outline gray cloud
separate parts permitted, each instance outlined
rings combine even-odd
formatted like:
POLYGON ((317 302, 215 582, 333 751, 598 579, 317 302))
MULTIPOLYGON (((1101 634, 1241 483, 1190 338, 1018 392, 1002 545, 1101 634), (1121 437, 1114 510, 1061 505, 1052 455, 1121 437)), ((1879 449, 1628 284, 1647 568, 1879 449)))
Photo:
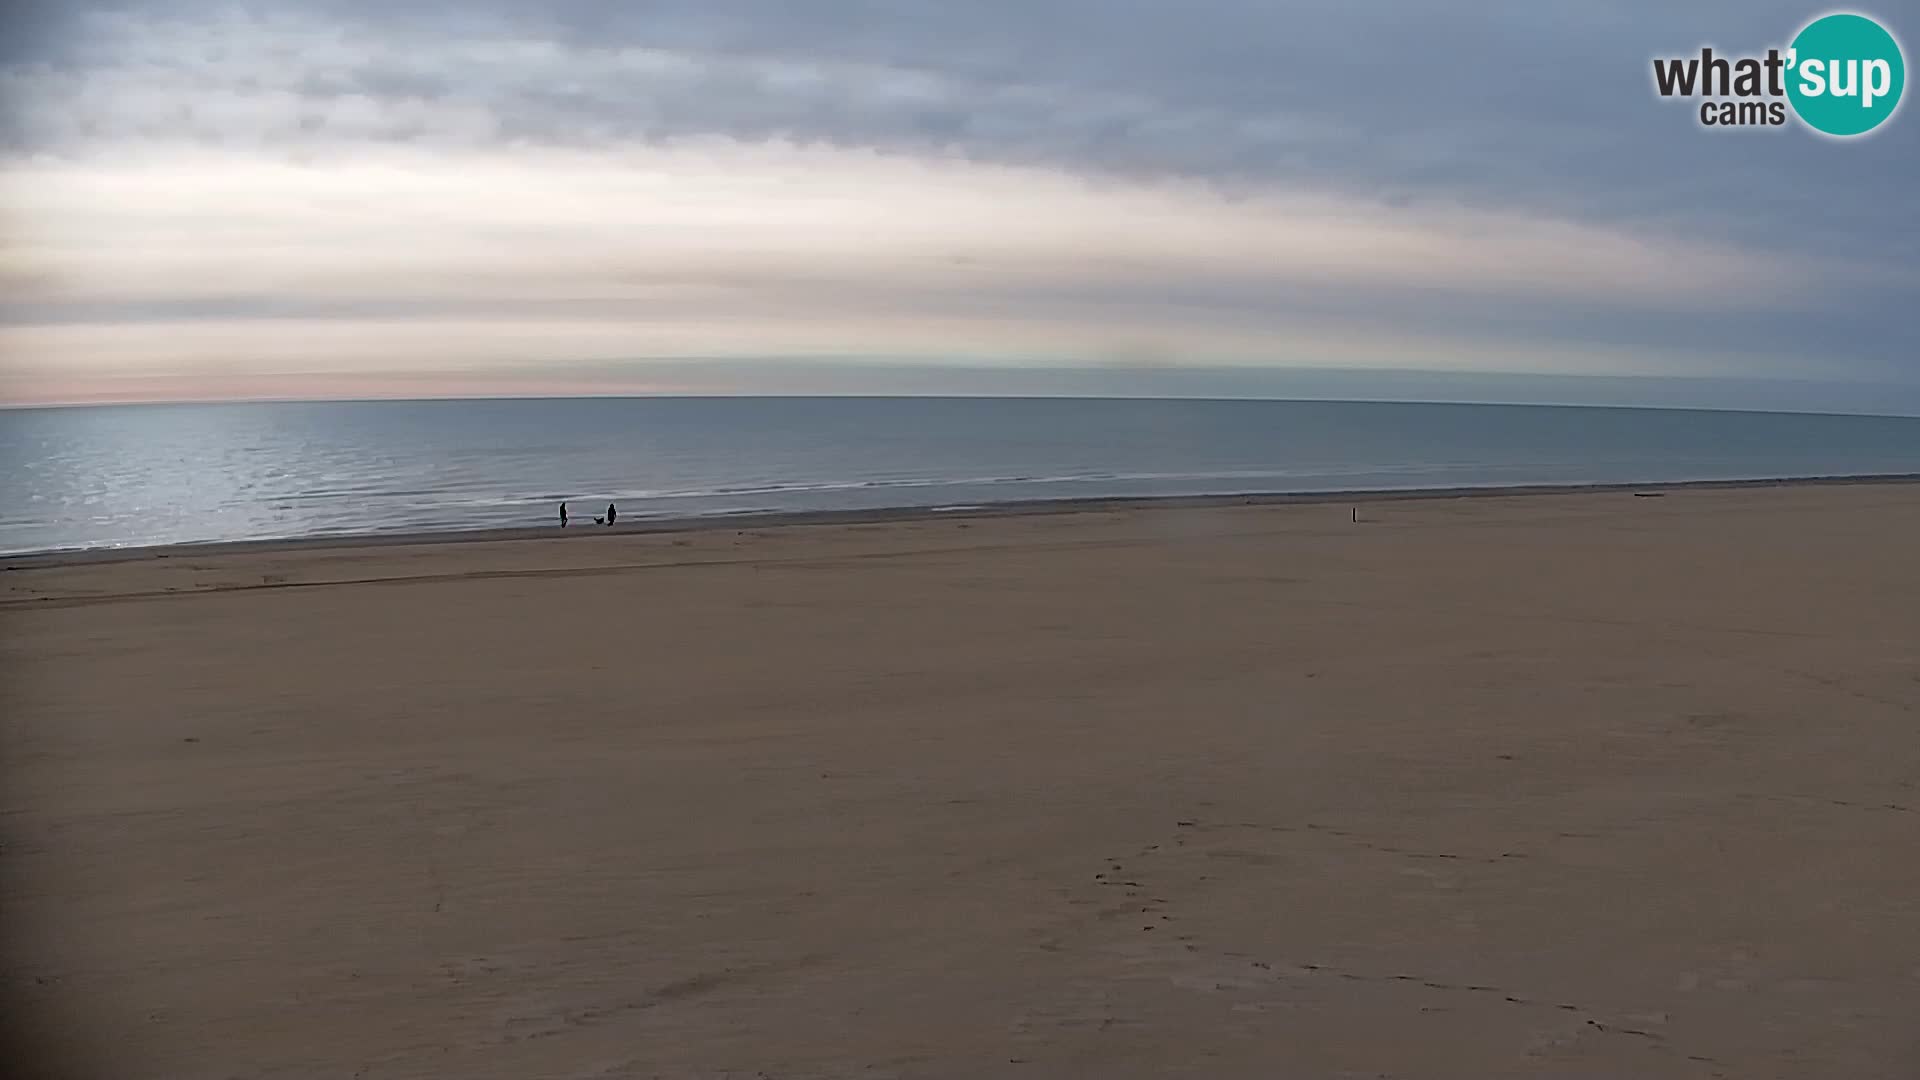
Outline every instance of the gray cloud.
MULTIPOLYGON (((788 4, 773 0, 697 3, 549 4, 537 15, 512 4, 495 9, 496 28, 600 52, 635 44, 717 58, 710 78, 690 77, 690 93, 648 120, 662 129, 774 134, 918 149, 940 147, 1002 160, 1037 161, 1077 168, 1204 175, 1226 182, 1320 180, 1392 198, 1518 203, 1585 220, 1634 223, 1835 251, 1895 254, 1920 227, 1920 213, 1902 192, 1920 159, 1911 123, 1845 148, 1820 144, 1795 131, 1714 136, 1697 128, 1683 106, 1653 100, 1646 61, 1710 44, 1751 51, 1782 43, 1814 11, 1787 0, 1672 5, 1653 0, 1614 4, 1527 0, 1437 5, 1406 1, 1289 5, 1220 0, 1148 6, 1091 0, 788 4), (798 89, 740 73, 760 64, 825 64, 847 66, 851 77, 798 89)), ((569 115, 618 128, 636 102, 578 96, 508 106, 515 131, 567 130, 569 115)), ((385 7, 345 2, 332 9, 347 18, 380 20, 385 7)))
MULTIPOLYGON (((1783 258, 1847 259, 1877 270, 1878 277, 1835 284, 1810 265, 1804 300, 1706 316, 1563 301, 1529 306, 1395 294, 1388 316, 1415 332, 1503 331, 1529 340, 1789 354, 1920 379, 1913 309, 1920 296, 1920 212, 1907 189, 1920 171, 1920 131, 1911 109, 1878 136, 1840 145, 1797 131, 1703 132, 1683 104, 1654 99, 1647 60, 1711 45, 1744 52, 1782 43, 1816 8, 1783 0, 1718 0, 1688 5, 1502 0, 1444 6, 1401 0, 1306 6, 1220 0, 1154 5, 1095 0, 818 0, 668 0, 530 5, 493 0, 457 5, 339 0, 238 5, 159 0, 146 3, 8 3, 0 88, 9 108, 0 136, 14 152, 61 151, 145 137, 251 144, 287 153, 337 153, 368 142, 589 146, 716 135, 746 141, 776 139, 1053 168, 1090 176, 1199 178, 1229 193, 1300 184, 1402 205, 1531 211, 1569 221, 1726 245, 1783 258)), ((1182 281, 1085 295, 987 293, 947 301, 992 313, 1023 305, 1175 304, 1199 309, 1365 313, 1373 298, 1182 281)))
MULTIPOLYGON (((1637 223, 1835 251, 1891 254, 1920 221, 1902 189, 1920 159, 1911 124, 1842 148, 1793 132, 1703 133, 1681 105, 1653 100, 1646 60, 1711 42, 1750 50, 1781 43, 1810 11, 1782 0, 1687 5, 1488 2, 1458 5, 1371 2, 1305 6, 1209 0, 1173 5, 1120 5, 1092 0, 792 4, 767 0, 619 3, 417 5, 339 0, 299 5, 164 2, 69 7, 43 85, 67 92, 36 103, 34 78, 22 86, 28 106, 57 114, 86 83, 114 73, 208 95, 287 93, 277 106, 323 128, 344 99, 388 116, 385 138, 432 137, 430 104, 487 117, 479 135, 510 140, 585 141, 716 133, 752 139, 774 136, 1100 170, 1206 176, 1224 183, 1323 180, 1389 198, 1517 203, 1587 220, 1637 223), (236 55, 205 35, 207 19, 249 14, 259 44, 281 28, 285 54, 236 55)), ((138 123, 133 116, 90 115, 83 127, 138 123)))

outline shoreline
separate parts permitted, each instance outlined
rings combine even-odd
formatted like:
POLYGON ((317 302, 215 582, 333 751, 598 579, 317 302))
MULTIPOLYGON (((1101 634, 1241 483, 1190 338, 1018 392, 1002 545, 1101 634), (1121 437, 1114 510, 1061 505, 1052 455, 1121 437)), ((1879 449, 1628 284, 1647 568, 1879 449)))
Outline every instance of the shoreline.
POLYGON ((586 536, 609 537, 710 532, 731 529, 823 525, 850 525, 929 520, 967 520, 1118 511, 1203 510, 1242 506, 1310 505, 1343 502, 1362 504, 1453 499, 1707 490, 1742 490, 1798 487, 1920 484, 1920 472, 1821 476, 1574 484, 1367 489, 1302 492, 1087 497, 1023 500, 951 507, 911 506, 838 510, 763 511, 635 519, 631 525, 601 526, 582 524, 567 532, 551 524, 521 527, 424 530, 233 540, 218 540, 116 547, 62 548, 0 555, 0 571, 131 562, 183 554, 230 554, 548 540, 586 536))

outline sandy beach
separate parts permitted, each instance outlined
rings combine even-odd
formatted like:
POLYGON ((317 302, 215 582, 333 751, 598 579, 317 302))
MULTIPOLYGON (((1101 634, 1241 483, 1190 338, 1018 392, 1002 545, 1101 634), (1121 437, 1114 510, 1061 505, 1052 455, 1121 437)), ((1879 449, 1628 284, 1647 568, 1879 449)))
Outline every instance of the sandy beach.
POLYGON ((68 1075, 128 1078, 1548 1077, 1913 1078, 1920 1061, 1920 485, 1862 484, 1390 500, 1243 506, 1218 504, 613 533, 589 528, 484 542, 178 549, 112 559, 4 559, 0 604, 6 674, 4 828, 8 1011, 68 1075))

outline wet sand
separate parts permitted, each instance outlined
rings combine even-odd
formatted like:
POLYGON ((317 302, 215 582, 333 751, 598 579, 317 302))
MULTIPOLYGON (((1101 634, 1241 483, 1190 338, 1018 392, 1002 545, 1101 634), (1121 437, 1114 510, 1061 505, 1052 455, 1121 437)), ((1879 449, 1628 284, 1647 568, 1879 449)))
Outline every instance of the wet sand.
POLYGON ((1866 484, 1431 499, 1344 503, 1083 508, 1046 513, 559 535, 485 542, 179 549, 124 559, 9 559, 0 579, 7 687, 4 817, 9 1007, 80 1075, 131 1077, 1506 1077, 1913 1077, 1920 1065, 1920 487, 1866 484))

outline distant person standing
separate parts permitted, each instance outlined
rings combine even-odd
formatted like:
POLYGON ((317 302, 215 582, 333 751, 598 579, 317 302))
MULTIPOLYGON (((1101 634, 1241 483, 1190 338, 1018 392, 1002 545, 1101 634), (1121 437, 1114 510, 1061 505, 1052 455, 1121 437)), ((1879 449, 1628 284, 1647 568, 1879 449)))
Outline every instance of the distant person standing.
POLYGON ((610 502, 607 509, 605 519, 607 525, 612 526, 616 520, 617 512, 615 505, 610 502))
POLYGON ((568 512, 567 505, 564 501, 560 504, 559 511, 559 520, 561 529, 567 527, 568 519, 568 512))

